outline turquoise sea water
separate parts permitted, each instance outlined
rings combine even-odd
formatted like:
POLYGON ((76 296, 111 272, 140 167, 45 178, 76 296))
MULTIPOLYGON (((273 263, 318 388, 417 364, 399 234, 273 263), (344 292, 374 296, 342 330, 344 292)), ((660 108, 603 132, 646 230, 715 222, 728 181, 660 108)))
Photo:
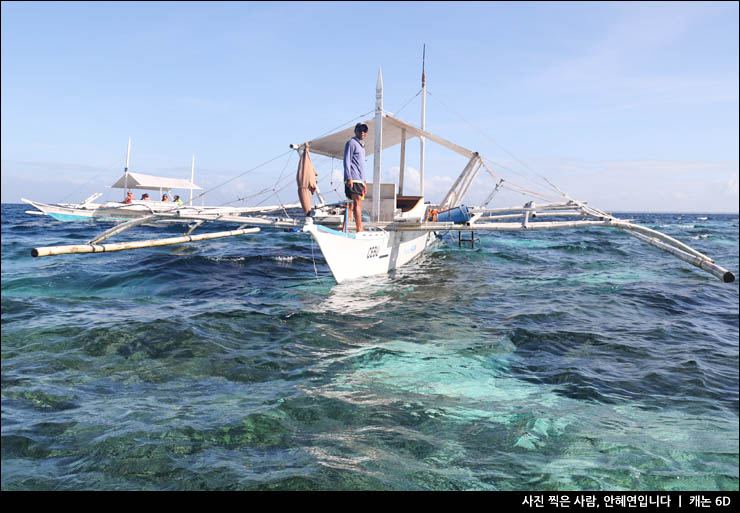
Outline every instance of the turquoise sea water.
MULTIPOLYGON (((84 242, 109 225, 57 222, 24 214, 25 206, 2 204, 2 490, 738 490, 738 282, 728 284, 620 232, 603 228, 486 235, 476 250, 457 248, 457 235, 394 274, 336 285, 319 251, 307 234, 277 231, 201 243, 105 254, 31 258, 31 247, 84 242)), ((738 215, 701 214, 632 214, 623 216, 681 239, 738 275, 738 215)), ((143 228, 134 234, 146 238, 176 235, 182 228, 143 228)))

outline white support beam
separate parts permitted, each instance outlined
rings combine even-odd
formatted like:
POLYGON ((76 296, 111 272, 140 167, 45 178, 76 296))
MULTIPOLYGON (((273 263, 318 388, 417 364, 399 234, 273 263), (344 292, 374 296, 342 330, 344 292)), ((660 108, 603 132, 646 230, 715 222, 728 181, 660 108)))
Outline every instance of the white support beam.
POLYGON ((466 183, 470 173, 476 166, 480 159, 479 155, 474 152, 471 158, 450 189, 440 204, 440 210, 443 210, 457 206, 459 202, 461 190, 460 185, 466 183))
POLYGON ((405 158, 406 136, 406 128, 402 128, 402 133, 401 145, 400 154, 400 160, 399 183, 399 195, 403 195, 404 182, 405 168, 405 158))

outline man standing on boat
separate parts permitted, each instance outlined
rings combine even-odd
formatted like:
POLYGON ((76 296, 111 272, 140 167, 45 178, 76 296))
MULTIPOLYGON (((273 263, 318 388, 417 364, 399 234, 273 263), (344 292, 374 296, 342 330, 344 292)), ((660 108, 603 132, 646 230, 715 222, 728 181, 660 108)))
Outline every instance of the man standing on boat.
POLYGON ((351 211, 354 217, 357 232, 362 232, 362 201, 364 198, 366 189, 365 182, 365 141, 369 127, 363 123, 358 123, 354 130, 355 136, 348 141, 345 146, 344 157, 344 171, 345 193, 346 197, 352 201, 351 211))

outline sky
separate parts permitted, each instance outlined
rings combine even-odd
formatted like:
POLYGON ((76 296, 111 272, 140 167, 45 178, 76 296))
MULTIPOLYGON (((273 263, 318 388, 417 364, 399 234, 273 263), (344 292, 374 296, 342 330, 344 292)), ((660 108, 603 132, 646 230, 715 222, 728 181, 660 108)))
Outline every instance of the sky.
MULTIPOLYGON (((612 212, 738 212, 738 2, 21 2, 1 2, 0 142, 2 203, 19 203, 22 197, 44 202, 75 202, 102 191, 104 200, 121 200, 121 190, 107 188, 123 174, 128 138, 132 140, 130 171, 188 179, 195 156, 195 182, 207 191, 200 203, 242 205, 296 202, 295 175, 298 159, 289 147, 372 117, 378 73, 382 68, 385 109, 412 124, 420 125, 422 53, 427 77, 426 129, 482 155, 490 172, 481 171, 465 203, 480 205, 500 178, 540 192, 544 177, 573 198, 612 212)), ((464 158, 427 142, 425 161, 426 199, 439 202, 466 163, 464 158)), ((341 162, 314 156, 320 187, 328 202, 341 200, 341 162)), ((415 139, 407 144, 406 194, 418 191, 419 144, 415 139)), ((400 156, 398 148, 383 153, 383 182, 398 182, 400 156)), ((501 191, 490 207, 522 205, 525 195, 501 191)), ((372 177, 372 156, 366 165, 372 177)))

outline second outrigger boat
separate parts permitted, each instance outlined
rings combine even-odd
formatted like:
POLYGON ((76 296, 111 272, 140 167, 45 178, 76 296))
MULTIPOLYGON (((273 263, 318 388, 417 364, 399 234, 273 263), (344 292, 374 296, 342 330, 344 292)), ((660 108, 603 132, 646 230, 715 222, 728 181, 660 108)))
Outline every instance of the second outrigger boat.
MULTIPOLYGON (((480 154, 429 132, 425 128, 426 77, 422 71, 422 127, 416 127, 384 111, 382 73, 378 73, 376 88, 375 116, 363 122, 369 126, 366 147, 373 149, 373 182, 368 185, 363 210, 370 220, 363 222, 366 232, 354 233, 346 220, 346 203, 327 204, 319 192, 319 203, 313 207, 307 206, 295 217, 287 213, 301 204, 264 207, 200 207, 171 205, 126 206, 120 204, 91 207, 90 200, 70 207, 76 213, 90 209, 93 217, 103 218, 115 212, 124 222, 95 237, 86 244, 33 248, 32 256, 41 256, 71 253, 92 253, 181 243, 257 232, 261 228, 302 230, 315 239, 337 283, 362 277, 387 273, 410 262, 435 243, 447 232, 474 232, 599 227, 615 228, 716 276, 724 282, 734 282, 734 274, 715 263, 711 258, 668 235, 614 216, 573 199, 546 181, 562 199, 543 203, 534 203, 544 196, 536 197, 522 206, 493 208, 487 206, 499 189, 506 188, 522 193, 524 189, 494 173, 480 154), (426 141, 431 141, 469 159, 455 182, 439 204, 424 202, 424 154, 426 141), (188 231, 181 237, 109 244, 102 241, 141 224, 162 221, 192 222, 188 231), (406 141, 418 137, 421 147, 419 196, 403 195, 406 141), (499 181, 482 206, 469 208, 463 202, 481 168, 499 181), (382 183, 382 150, 400 145, 400 175, 397 193, 395 183, 382 183), (235 223, 240 226, 235 230, 193 236, 192 231, 208 221, 235 223)), ((346 141, 354 135, 351 127, 301 144, 292 144, 290 148, 302 154, 299 173, 309 152, 342 160, 346 141)), ((46 205, 24 200, 57 219, 65 214, 61 211, 53 212, 46 205)), ((190 180, 183 188, 197 188, 190 180)))
MULTIPOLYGON (((23 198, 20 200, 38 209, 25 213, 37 215, 47 215, 59 221, 68 222, 81 221, 120 222, 134 220, 153 215, 178 211, 184 214, 216 214, 223 213, 236 214, 256 211, 260 212, 271 211, 271 208, 207 206, 197 206, 193 204, 193 192, 203 189, 194 183, 195 156, 192 161, 190 180, 186 179, 158 176, 129 171, 131 148, 131 140, 129 139, 126 156, 126 163, 123 176, 107 188, 124 190, 124 197, 128 191, 151 191, 159 199, 165 193, 172 197, 172 190, 190 191, 188 203, 178 204, 172 201, 161 201, 154 199, 123 201, 108 201, 104 203, 95 203, 104 194, 97 192, 80 203, 64 203, 48 204, 23 198)), ((191 222, 186 219, 170 218, 169 221, 191 222)), ((299 205, 287 205, 288 209, 299 205)), ((280 206, 279 211, 284 210, 285 206, 280 206)))

